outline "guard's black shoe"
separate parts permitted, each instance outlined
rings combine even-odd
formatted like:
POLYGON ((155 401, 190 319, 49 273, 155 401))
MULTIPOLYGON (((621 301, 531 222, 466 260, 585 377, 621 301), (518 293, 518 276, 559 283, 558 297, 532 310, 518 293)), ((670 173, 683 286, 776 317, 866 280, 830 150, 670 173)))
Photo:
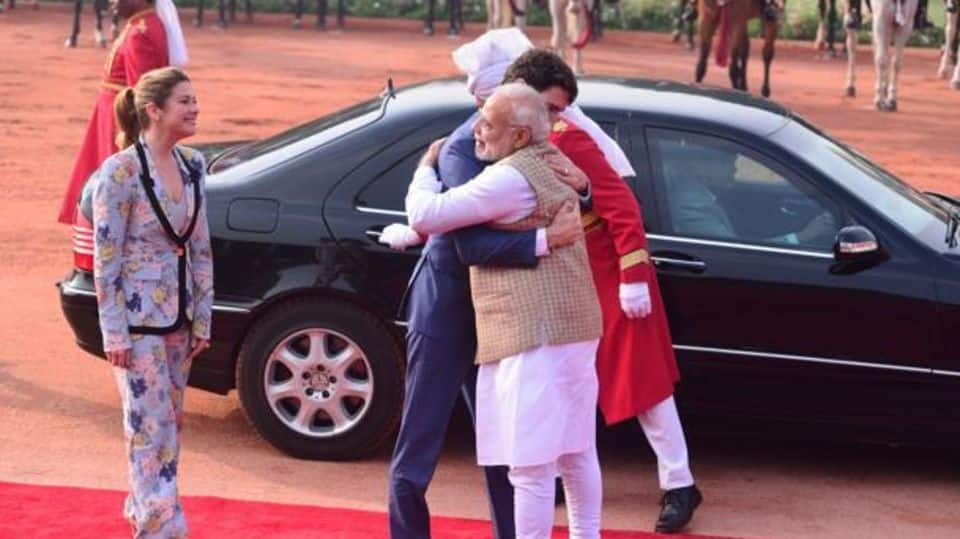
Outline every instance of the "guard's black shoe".
POLYGON ((703 500, 702 495, 695 485, 669 490, 664 493, 661 503, 662 508, 654 530, 658 533, 673 533, 679 531, 691 521, 694 512, 703 500))

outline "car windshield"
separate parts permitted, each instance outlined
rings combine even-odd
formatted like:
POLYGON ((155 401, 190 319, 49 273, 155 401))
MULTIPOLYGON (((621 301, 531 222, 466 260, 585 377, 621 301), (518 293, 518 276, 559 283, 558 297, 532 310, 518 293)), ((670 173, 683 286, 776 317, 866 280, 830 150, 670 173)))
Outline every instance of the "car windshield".
POLYGON ((771 138, 795 150, 798 156, 823 172, 855 196, 878 211, 902 229, 933 247, 940 249, 947 248, 944 241, 949 215, 943 204, 915 189, 853 149, 833 139, 801 118, 795 117, 793 121, 775 134, 771 138))
POLYGON ((210 173, 214 174, 244 163, 253 161, 260 157, 270 155, 271 162, 279 162, 301 153, 305 150, 318 147, 377 120, 380 116, 383 101, 379 98, 370 100, 290 129, 270 137, 239 146, 220 155, 210 167, 210 173))

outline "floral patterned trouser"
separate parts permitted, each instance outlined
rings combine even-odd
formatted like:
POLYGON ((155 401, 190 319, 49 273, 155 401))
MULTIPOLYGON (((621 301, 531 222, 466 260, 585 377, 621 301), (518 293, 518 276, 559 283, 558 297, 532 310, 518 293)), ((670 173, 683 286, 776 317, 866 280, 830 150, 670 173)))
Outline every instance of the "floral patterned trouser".
POLYGON ((127 369, 114 368, 123 407, 123 422, 129 462, 130 490, 125 502, 124 515, 131 524, 135 539, 161 539, 182 538, 187 536, 187 526, 178 496, 177 473, 179 454, 179 432, 181 428, 184 392, 190 368, 188 360, 190 340, 188 331, 182 330, 166 335, 133 335, 132 365, 127 369))

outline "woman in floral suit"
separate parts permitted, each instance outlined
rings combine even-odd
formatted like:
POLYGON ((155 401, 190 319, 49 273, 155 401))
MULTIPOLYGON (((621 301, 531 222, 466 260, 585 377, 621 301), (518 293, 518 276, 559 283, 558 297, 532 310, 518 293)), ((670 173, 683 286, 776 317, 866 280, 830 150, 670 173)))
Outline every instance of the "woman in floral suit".
POLYGON ((212 256, 203 194, 205 163, 200 153, 176 144, 196 132, 197 100, 187 75, 174 67, 146 72, 135 86, 119 92, 114 107, 120 132, 117 143, 122 150, 108 158, 101 167, 93 197, 93 221, 95 233, 95 278, 104 351, 114 367, 123 406, 124 428, 128 452, 131 490, 123 510, 137 538, 184 538, 188 531, 176 491, 183 395, 192 359, 209 345, 213 291, 212 256))

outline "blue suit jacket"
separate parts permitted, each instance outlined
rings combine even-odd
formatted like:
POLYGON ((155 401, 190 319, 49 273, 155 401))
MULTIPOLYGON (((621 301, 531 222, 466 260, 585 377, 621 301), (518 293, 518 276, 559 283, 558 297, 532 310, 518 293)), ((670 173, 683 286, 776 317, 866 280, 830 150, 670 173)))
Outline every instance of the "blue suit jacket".
MULTIPOLYGON (((517 232, 495 230, 481 224, 444 234, 430 236, 415 269, 401 307, 401 316, 407 320, 408 329, 436 338, 475 338, 475 322, 470 290, 468 265, 483 265, 521 267, 534 267, 538 264, 535 252, 536 230, 517 232)), ((486 165, 475 157, 472 126, 478 114, 473 115, 450 135, 441 150, 438 165, 440 178, 446 188, 459 186, 480 174, 486 165)))

